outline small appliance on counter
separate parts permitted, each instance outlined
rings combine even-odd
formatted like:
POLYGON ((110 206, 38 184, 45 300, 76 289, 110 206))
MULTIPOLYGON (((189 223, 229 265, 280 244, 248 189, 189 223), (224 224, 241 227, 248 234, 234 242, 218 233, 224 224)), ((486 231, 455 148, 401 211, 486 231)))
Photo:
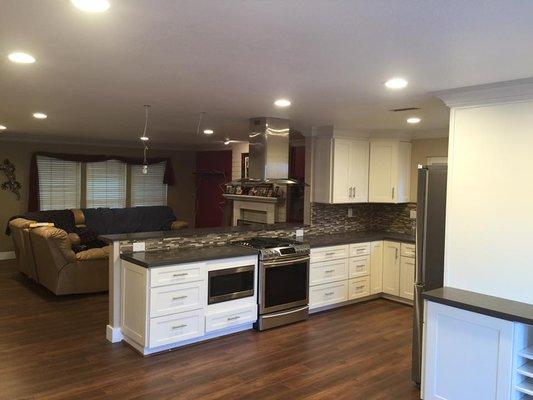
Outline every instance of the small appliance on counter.
POLYGON ((260 331, 308 319, 309 313, 309 271, 310 249, 309 244, 304 243, 284 238, 266 237, 258 237, 243 241, 234 242, 234 244, 259 250, 259 265, 258 320, 253 327, 260 331))

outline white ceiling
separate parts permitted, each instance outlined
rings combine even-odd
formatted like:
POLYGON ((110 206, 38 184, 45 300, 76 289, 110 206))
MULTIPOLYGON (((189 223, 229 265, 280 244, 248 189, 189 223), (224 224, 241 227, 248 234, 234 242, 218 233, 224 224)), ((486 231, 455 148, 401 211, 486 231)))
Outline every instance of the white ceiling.
POLYGON ((72 7, 68 0, 1 0, 0 12, 0 123, 8 126, 11 134, 76 137, 87 137, 96 140, 131 140, 139 137, 143 124, 143 104, 150 103, 153 107, 150 137, 156 143, 188 143, 245 137, 249 117, 270 116, 290 118, 296 129, 306 133, 312 126, 334 124, 336 128, 375 131, 413 129, 405 123, 406 114, 388 112, 392 108, 418 106, 423 120, 416 128, 418 136, 432 136, 446 128, 449 110, 429 92, 469 85, 523 78, 533 75, 533 1, 525 0, 247 0, 111 0, 111 9, 103 14, 86 14, 72 7), (6 60, 7 53, 23 49, 38 58, 34 65, 15 65, 6 60), (215 129, 218 137, 208 139, 194 135, 199 111, 206 111, 205 124, 215 129), (407 89, 395 92, 384 89, 382 82, 395 75, 405 76, 410 83, 407 89), (293 106, 284 111, 276 110, 271 102, 281 96, 293 99, 293 106), (30 115, 35 111, 45 111, 50 117, 44 121, 34 120, 30 115))

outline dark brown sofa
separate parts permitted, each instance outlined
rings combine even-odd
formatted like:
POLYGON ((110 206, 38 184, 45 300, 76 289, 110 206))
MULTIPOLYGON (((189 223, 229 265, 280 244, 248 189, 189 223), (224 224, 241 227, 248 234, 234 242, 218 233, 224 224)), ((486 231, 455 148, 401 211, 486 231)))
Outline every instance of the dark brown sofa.
POLYGON ((82 243, 83 232, 89 229, 94 237, 101 234, 141 232, 145 231, 179 229, 186 228, 188 223, 181 221, 176 221, 171 209, 160 207, 136 207, 128 209, 114 209, 66 210, 56 212, 28 213, 31 219, 17 218, 10 221, 9 226, 15 249, 19 271, 41 284, 57 295, 83 293, 99 292, 108 290, 108 259, 110 247, 97 240, 92 240, 88 243, 82 243), (51 226, 31 227, 37 223, 49 222, 51 226), (57 221, 44 221, 48 219, 57 221))

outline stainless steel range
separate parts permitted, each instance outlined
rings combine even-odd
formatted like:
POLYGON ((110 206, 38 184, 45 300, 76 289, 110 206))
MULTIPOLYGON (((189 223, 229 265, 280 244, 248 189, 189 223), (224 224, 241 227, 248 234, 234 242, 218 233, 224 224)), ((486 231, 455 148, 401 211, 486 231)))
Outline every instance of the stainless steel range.
POLYGON ((259 309, 258 322, 253 326, 259 330, 264 330, 307 319, 309 314, 308 310, 309 294, 309 272, 310 248, 308 244, 284 238, 258 237, 245 241, 235 242, 234 244, 253 248, 259 250, 259 286, 258 301, 259 309))

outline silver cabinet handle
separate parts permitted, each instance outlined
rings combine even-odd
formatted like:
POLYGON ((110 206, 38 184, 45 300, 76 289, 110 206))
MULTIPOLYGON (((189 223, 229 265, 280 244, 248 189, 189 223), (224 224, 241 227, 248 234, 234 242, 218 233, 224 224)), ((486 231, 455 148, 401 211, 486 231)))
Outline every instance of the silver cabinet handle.
POLYGON ((392 199, 394 199, 395 192, 395 188, 393 186, 392 188, 392 199))
POLYGON ((356 191, 355 187, 352 187, 352 197, 355 197, 356 195, 356 191))
POLYGON ((356 286, 356 289, 361 289, 365 287, 366 286, 362 285, 360 286, 356 286))
POLYGON ((334 294, 334 292, 328 292, 323 294, 325 295, 323 296, 329 296, 334 294))
POLYGON ((398 259, 398 250, 396 247, 395 252, 395 259, 398 259))
POLYGON ((172 328, 173 330, 178 329, 179 329, 187 327, 187 324, 183 324, 181 325, 173 326, 172 328))
POLYGON ((326 270, 325 273, 332 273, 336 270, 326 270))
POLYGON ((333 252, 329 252, 331 253, 326 253, 325 256, 332 256, 336 254, 333 252))
POLYGON ((173 274, 173 277, 177 277, 186 276, 189 274, 187 273, 180 273, 178 274, 173 274))
POLYGON ((227 321, 231 321, 236 320, 240 318, 240 316, 236 316, 232 317, 228 317, 227 320, 227 321))
POLYGON ((173 297, 172 300, 177 300, 184 299, 188 297, 187 295, 185 295, 181 296, 173 297))

